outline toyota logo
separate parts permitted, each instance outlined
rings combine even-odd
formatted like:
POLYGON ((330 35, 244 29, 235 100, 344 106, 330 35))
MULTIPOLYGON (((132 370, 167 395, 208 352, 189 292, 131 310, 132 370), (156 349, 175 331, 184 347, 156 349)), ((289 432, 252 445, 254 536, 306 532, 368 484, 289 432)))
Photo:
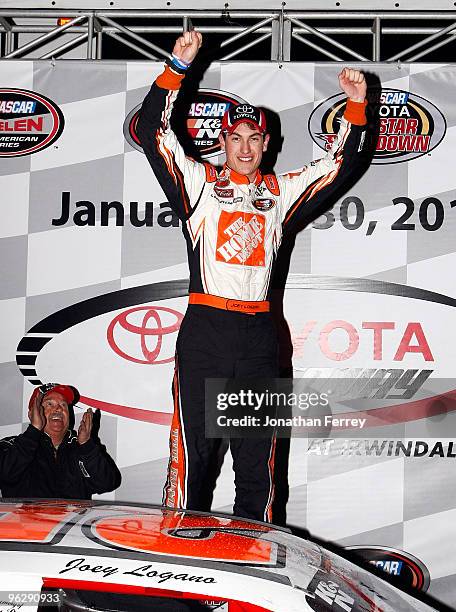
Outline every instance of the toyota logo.
POLYGON ((183 316, 180 312, 163 306, 142 306, 129 309, 117 315, 110 323, 107 330, 107 341, 112 350, 119 356, 135 363, 151 365, 170 363, 174 360, 174 355, 159 359, 162 348, 164 336, 174 333, 179 329, 183 316), (135 339, 132 343, 131 334, 135 339))
POLYGON ((237 106, 236 111, 238 113, 253 113, 254 111, 253 107, 249 105, 239 105, 241 106, 237 106))

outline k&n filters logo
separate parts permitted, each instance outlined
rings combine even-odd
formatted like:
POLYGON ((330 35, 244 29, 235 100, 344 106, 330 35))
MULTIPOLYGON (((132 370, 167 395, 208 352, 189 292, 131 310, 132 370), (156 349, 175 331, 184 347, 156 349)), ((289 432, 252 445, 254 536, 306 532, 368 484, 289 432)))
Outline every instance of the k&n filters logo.
MULTIPOLYGON (((439 145, 446 133, 446 121, 440 110, 429 101, 411 92, 393 89, 372 90, 368 95, 369 103, 367 109, 368 122, 377 136, 374 158, 372 164, 390 164, 408 161, 427 154, 439 145)), ((328 150, 336 138, 341 118, 346 107, 346 98, 343 93, 327 99, 314 110, 309 119, 309 131, 314 141, 324 150, 328 150)))
POLYGON ((14 157, 32 154, 49 146, 61 135, 64 127, 64 118, 62 112, 51 100, 40 94, 28 90, 9 88, 0 88, 0 157, 14 157))
POLYGON ((236 97, 229 93, 221 91, 214 91, 207 89, 201 89, 198 93, 198 98, 195 102, 191 104, 187 120, 187 128, 190 135, 199 152, 203 158, 209 158, 221 153, 221 148, 218 139, 221 129, 222 120, 223 116, 230 106, 239 104, 245 102, 243 99, 236 97))
MULTIPOLYGON (((246 101, 234 95, 223 91, 206 89, 200 89, 197 94, 197 98, 192 102, 188 110, 188 115, 186 120, 188 132, 198 152, 203 159, 211 158, 221 153, 221 148, 218 139, 221 129, 223 114, 233 105, 237 105, 246 101)), ((136 131, 139 112, 142 105, 137 105, 127 116, 124 123, 124 136, 131 146, 142 152, 142 148, 136 131)))

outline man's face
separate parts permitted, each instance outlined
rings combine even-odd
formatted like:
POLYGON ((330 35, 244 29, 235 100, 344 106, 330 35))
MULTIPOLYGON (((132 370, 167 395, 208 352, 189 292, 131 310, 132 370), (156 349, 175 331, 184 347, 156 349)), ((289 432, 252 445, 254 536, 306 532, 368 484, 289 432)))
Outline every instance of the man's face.
POLYGON ((46 420, 46 424, 44 430, 48 435, 55 434, 63 434, 68 430, 69 424, 69 410, 67 401, 59 392, 51 391, 47 393, 42 401, 43 412, 46 420))
POLYGON ((240 174, 248 177, 250 181, 254 180, 257 170, 260 165, 263 154, 267 149, 269 138, 268 134, 264 136, 253 124, 239 123, 232 132, 227 134, 225 140, 221 134, 219 140, 222 148, 225 152, 226 156, 226 162, 229 168, 240 174))

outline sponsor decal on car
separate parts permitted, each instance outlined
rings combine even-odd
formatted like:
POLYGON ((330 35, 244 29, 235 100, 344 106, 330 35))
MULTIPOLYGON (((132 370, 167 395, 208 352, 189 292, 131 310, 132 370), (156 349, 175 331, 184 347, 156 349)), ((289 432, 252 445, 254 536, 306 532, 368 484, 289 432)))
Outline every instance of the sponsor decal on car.
MULTIPOLYGON (((369 104, 366 110, 371 137, 376 139, 372 164, 388 164, 404 162, 428 154, 440 144, 446 134, 446 121, 441 111, 430 101, 412 92, 387 88, 383 89, 373 89, 368 95, 369 104)), ((324 150, 329 150, 336 138, 341 118, 345 110, 346 102, 346 94, 338 94, 323 101, 312 113, 309 119, 309 131, 315 143, 324 150)))
POLYGON ((394 577, 402 587, 411 587, 418 590, 425 591, 429 588, 430 582, 430 575, 429 571, 422 561, 408 552, 388 547, 376 546, 350 546, 345 548, 351 551, 364 560, 394 577))
POLYGON ((200 603, 205 606, 210 610, 216 611, 219 612, 229 612, 229 603, 226 601, 205 600, 201 600, 200 603))
MULTIPOLYGON (((329 610, 349 612, 367 609, 375 609, 370 607, 358 606, 353 595, 346 586, 339 584, 327 571, 319 570, 315 575, 309 585, 306 600, 310 608, 317 612, 326 612, 329 610)), ((366 605, 373 603, 366 599, 366 605)))
POLYGON ((60 137, 64 127, 64 116, 59 107, 50 99, 39 93, 23 89, 11 88, 0 88, 0 157, 15 157, 33 154, 48 147, 60 137))
MULTIPOLYGON (((176 512, 159 508, 147 508, 142 511, 113 507, 100 511, 91 507, 91 502, 59 502, 53 505, 50 501, 38 502, 23 507, 12 503, 2 504, 2 520, 0 524, 0 542, 21 542, 26 550, 28 544, 38 544, 48 547, 57 547, 73 525, 78 522, 79 544, 89 548, 89 542, 95 542, 98 550, 132 551, 162 555, 169 560, 173 557, 197 560, 216 561, 254 567, 284 567, 285 553, 282 545, 273 541, 262 540, 262 536, 275 531, 266 525, 251 523, 247 520, 212 516, 201 516, 181 511, 176 512)), ((100 573, 104 578, 120 573, 147 578, 154 578, 163 583, 172 578, 184 581, 209 582, 204 576, 191 578, 186 575, 174 575, 160 576, 156 567, 149 560, 125 571, 115 562, 102 567, 82 553, 67 561, 59 570, 60 575, 72 573, 100 573)))

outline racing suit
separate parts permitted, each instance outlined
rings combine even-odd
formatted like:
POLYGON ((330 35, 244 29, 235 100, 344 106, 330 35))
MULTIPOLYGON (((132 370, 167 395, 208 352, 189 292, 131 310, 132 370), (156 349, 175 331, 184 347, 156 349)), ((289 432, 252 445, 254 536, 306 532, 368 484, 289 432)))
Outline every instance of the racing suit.
MULTIPOLYGON (((170 127, 170 115, 184 75, 167 65, 144 100, 137 127, 137 132, 147 158, 173 209, 180 218, 187 245, 190 272, 189 305, 178 335, 175 373, 173 383, 174 412, 170 436, 170 456, 163 500, 165 506, 204 510, 204 484, 214 447, 214 440, 205 438, 204 399, 206 378, 265 378, 278 376, 277 337, 269 309, 269 282, 282 236, 297 229, 305 218, 338 189, 359 164, 365 130, 365 104, 348 101, 338 135, 329 151, 323 158, 296 172, 280 176, 256 174, 254 182, 225 166, 219 173, 214 166, 188 158, 170 127)), ((234 515, 271 521, 275 440, 275 436, 261 439, 231 439, 236 491, 234 515)))

